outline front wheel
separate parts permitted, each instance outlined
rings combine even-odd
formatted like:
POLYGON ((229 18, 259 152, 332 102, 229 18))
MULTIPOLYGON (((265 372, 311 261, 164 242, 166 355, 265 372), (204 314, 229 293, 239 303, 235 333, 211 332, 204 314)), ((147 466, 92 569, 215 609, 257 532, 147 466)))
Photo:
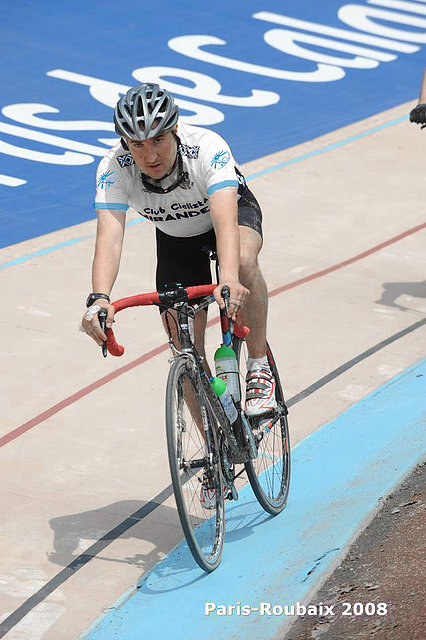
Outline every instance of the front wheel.
MULTIPOLYGON (((261 506, 272 515, 276 515, 282 511, 286 504, 289 490, 291 467, 290 444, 287 416, 287 410, 277 367, 268 343, 267 348, 267 356, 271 372, 275 379, 276 385, 276 399, 278 409, 274 417, 264 420, 250 418, 250 423, 258 448, 258 456, 244 464, 247 474, 254 493, 261 506)), ((247 349, 245 343, 238 341, 235 348, 239 360, 241 373, 246 372, 247 349)), ((241 386, 244 402, 245 383, 243 378, 241 386)))
POLYGON ((177 508, 182 527, 189 547, 196 562, 204 570, 211 573, 220 563, 223 547, 225 523, 223 493, 215 417, 208 400, 198 382, 198 375, 191 367, 190 361, 186 358, 178 358, 173 362, 169 374, 166 395, 166 429, 169 463, 177 508), (208 489, 210 500, 209 509, 202 505, 201 494, 203 483, 208 489))

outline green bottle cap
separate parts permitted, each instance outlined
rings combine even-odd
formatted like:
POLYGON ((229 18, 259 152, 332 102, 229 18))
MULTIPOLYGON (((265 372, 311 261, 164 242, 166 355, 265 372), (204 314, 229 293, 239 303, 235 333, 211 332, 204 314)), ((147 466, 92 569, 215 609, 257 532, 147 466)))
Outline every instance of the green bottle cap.
POLYGON ((210 379, 211 384, 214 392, 217 396, 221 396, 226 390, 226 384, 221 378, 215 377, 210 379))
POLYGON ((214 360, 231 357, 232 358, 236 358, 236 356, 235 352, 232 348, 225 345, 221 345, 216 351, 214 355, 214 360))

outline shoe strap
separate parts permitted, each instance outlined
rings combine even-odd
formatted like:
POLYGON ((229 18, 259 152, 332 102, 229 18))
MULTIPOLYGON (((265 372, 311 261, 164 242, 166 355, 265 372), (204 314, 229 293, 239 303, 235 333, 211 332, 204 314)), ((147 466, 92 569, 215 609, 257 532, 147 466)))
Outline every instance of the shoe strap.
POLYGON ((255 399, 261 399, 265 400, 265 395, 264 393, 260 393, 253 390, 254 391, 248 391, 246 394, 246 402, 248 402, 255 399))
POLYGON ((273 377, 271 373, 271 372, 266 369, 252 369, 247 373, 246 378, 246 382, 250 382, 250 381, 255 379, 264 380, 272 382, 273 381, 273 377))

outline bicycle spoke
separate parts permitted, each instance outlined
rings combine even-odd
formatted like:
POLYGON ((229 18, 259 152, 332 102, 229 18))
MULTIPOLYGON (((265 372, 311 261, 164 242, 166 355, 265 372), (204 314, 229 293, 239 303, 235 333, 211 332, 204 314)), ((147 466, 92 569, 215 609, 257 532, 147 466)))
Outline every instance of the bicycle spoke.
POLYGON ((174 361, 170 372, 167 391, 166 414, 169 460, 178 512, 187 541, 195 560, 204 570, 211 571, 216 567, 220 560, 222 550, 224 531, 224 520, 223 501, 221 491, 219 466, 217 459, 214 418, 207 401, 197 387, 197 382, 186 364, 186 359, 174 361), (201 505, 200 496, 203 474, 208 472, 213 479, 213 483, 217 487, 216 498, 212 509, 207 509, 201 505), (203 413, 206 421, 207 437, 201 420, 203 413), (215 464, 212 468, 210 452, 214 454, 215 464))
MULTIPOLYGON (((258 457, 245 464, 248 477, 257 498, 264 509, 274 515, 280 512, 285 506, 289 489, 290 473, 289 438, 287 419, 284 413, 280 417, 277 413, 270 429, 262 426, 262 419, 251 420, 254 436, 258 436, 258 457)), ((273 357, 269 350, 268 354, 271 371, 276 381, 276 398, 279 406, 284 407, 284 400, 278 373, 273 357)), ((236 348, 239 359, 241 375, 245 380, 247 354, 246 343, 237 343, 236 348)), ((246 385, 241 384, 243 397, 246 385)))

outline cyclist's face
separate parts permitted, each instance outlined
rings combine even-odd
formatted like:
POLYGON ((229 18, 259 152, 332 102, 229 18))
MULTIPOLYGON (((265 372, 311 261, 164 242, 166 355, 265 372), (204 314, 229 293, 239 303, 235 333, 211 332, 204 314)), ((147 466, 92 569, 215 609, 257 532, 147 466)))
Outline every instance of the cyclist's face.
POLYGON ((172 132, 169 131, 154 138, 141 141, 135 140, 127 140, 129 149, 138 168, 145 174, 154 179, 160 179, 171 171, 175 161, 177 152, 177 144, 172 132))

